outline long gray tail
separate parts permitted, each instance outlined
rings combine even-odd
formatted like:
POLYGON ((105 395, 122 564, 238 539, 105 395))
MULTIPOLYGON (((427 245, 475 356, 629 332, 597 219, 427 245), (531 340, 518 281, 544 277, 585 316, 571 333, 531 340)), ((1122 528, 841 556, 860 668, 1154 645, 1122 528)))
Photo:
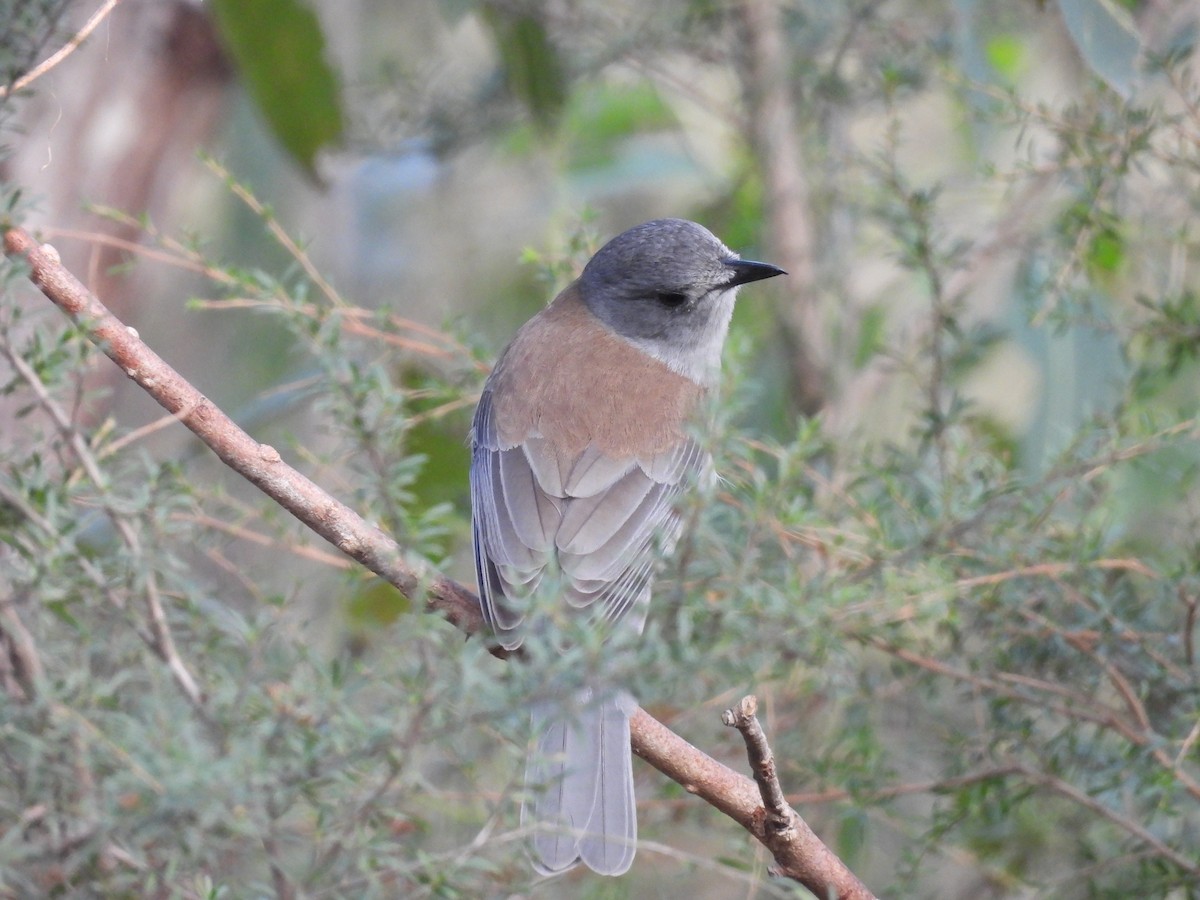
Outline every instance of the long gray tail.
POLYGON ((564 871, 581 860, 591 869, 603 875, 621 875, 631 867, 636 848, 637 829, 631 753, 629 719, 637 704, 629 694, 621 693, 596 701, 589 691, 580 696, 578 705, 569 712, 558 705, 540 704, 533 711, 533 728, 538 741, 527 759, 526 794, 521 816, 522 825, 535 829, 532 842, 534 868, 543 876, 564 871))

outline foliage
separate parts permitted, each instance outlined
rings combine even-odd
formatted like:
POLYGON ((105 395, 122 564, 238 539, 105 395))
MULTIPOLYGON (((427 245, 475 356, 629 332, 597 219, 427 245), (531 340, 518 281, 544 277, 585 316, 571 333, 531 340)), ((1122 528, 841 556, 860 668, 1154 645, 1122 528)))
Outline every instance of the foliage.
POLYGON ((315 14, 296 0, 215 0, 211 7, 230 51, 256 104, 276 136, 291 156, 310 174, 316 173, 316 155, 342 137, 343 116, 336 78, 324 56, 324 38, 315 14))
POLYGON ((7 86, 33 67, 55 36, 58 25, 71 0, 4 0, 0 5, 0 16, 7 26, 0 35, 0 84, 7 86))
MULTIPOLYGON (((1080 44, 1093 10, 1022 5, 990 19, 974 4, 859 5, 792 4, 783 17, 815 245, 809 282, 831 384, 825 412, 805 419, 788 406, 788 311, 738 315, 725 384, 700 435, 723 478, 686 505, 687 534, 663 570, 644 640, 616 655, 585 638, 561 656, 537 646, 546 675, 502 661, 316 544, 202 454, 156 452, 78 379, 96 354, 56 320, 32 320, 19 266, 5 266, 0 321, 5 396, 11 403, 0 490, 0 896, 494 896, 795 895, 770 878, 743 832, 651 771, 637 771, 643 848, 628 878, 532 884, 516 813, 529 693, 594 677, 627 682, 650 710, 706 751, 742 768, 736 737, 718 728, 719 710, 746 691, 759 694, 783 781, 801 812, 881 896, 1115 897, 1197 894, 1200 708, 1195 644, 1200 588, 1196 374, 1200 322, 1193 219, 1200 194, 1200 102, 1187 46, 1141 47, 1144 67, 1132 78, 1126 37, 1080 44), (1031 80, 1044 41, 1081 50, 1069 101, 1039 97, 1031 80), (190 700, 152 619, 157 605, 202 696, 190 700), (939 160, 926 146, 934 129, 950 133, 939 160)), ((470 323, 434 330, 386 309, 363 309, 333 288, 271 210, 217 163, 208 164, 289 258, 277 271, 218 259, 212 243, 146 230, 155 252, 207 277, 210 291, 186 316, 256 317, 290 338, 291 362, 255 432, 422 558, 469 574, 463 438, 487 358, 470 323)), ((402 128, 441 134, 441 149, 488 141, 508 155, 549 153, 555 179, 577 184, 661 137, 686 131, 667 56, 752 89, 736 35, 745 23, 716 3, 678 2, 651 16, 636 4, 607 13, 488 3, 498 74, 525 114, 487 102, 479 116, 490 127, 455 129, 455 115, 406 119, 402 128), (541 94, 536 72, 563 66, 563 84, 541 94)), ((741 145, 694 216, 769 247, 773 186, 759 149, 736 128, 741 145)), ((594 247, 600 229, 589 220, 528 256, 548 296, 594 247)), ((741 125, 742 99, 722 113, 741 125)))

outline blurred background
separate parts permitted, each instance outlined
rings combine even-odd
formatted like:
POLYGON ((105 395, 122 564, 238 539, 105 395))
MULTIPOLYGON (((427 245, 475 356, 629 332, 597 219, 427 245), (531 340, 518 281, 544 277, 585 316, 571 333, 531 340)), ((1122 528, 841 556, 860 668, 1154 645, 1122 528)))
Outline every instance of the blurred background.
MULTIPOLYGON (((1194 77, 1195 4, 1129 0, 987 3, 976 0, 662 0, 337 0, 228 2, 14 0, 5 10, 2 180, 7 208, 152 347, 254 435, 445 572, 471 585, 466 437, 476 393, 496 353, 609 236, 652 217, 692 217, 745 256, 777 263, 790 273, 742 294, 728 357, 729 381, 704 432, 728 481, 691 508, 692 534, 666 572, 644 649, 622 671, 647 707, 708 752, 744 769, 736 741, 719 732, 719 711, 748 690, 763 697, 786 788, 826 841, 881 895, 927 897, 1193 896, 1200 887, 1196 673, 1192 644, 1197 600, 1196 387, 1200 318, 1191 263, 1200 181, 1200 95, 1194 77), (20 80, 92 21, 87 40, 26 85, 20 80)), ((0 896, 793 896, 745 834, 643 766, 637 771, 645 844, 629 877, 604 884, 584 874, 535 885, 522 858, 516 812, 523 749, 521 677, 378 581, 369 580, 238 483, 10 270, 5 276, 0 454, 7 668, 2 702, 0 824, 0 896), (203 696, 184 699, 161 663, 162 637, 145 639, 139 598, 158 595, 203 696), (110 475, 96 482, 15 356, 28 361, 110 475)), ((598 662, 586 648, 561 662, 567 682, 598 662)))

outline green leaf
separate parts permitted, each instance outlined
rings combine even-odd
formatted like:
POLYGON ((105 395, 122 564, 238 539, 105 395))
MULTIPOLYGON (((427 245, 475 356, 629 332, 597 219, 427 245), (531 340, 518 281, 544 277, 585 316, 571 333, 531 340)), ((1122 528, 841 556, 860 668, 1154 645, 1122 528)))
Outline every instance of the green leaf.
POLYGON ((1096 275, 1110 275, 1115 273, 1120 269, 1125 258, 1124 243, 1120 233, 1114 228, 1104 228, 1094 235, 1088 248, 1086 259, 1090 270, 1096 275))
POLYGON ((1087 66, 1114 91, 1127 101, 1132 98, 1140 76, 1139 65, 1142 42, 1132 17, 1128 11, 1111 0, 1059 0, 1058 7, 1066 28, 1087 66))
POLYGON ((560 117, 568 96, 566 68, 543 23, 533 15, 512 12, 486 4, 482 9, 484 20, 492 31, 500 56, 505 79, 509 89, 528 109, 538 127, 545 132, 552 129, 560 117))
POLYGON ((278 141, 311 177, 316 177, 314 161, 319 150, 340 140, 344 124, 338 80, 324 56, 325 43, 316 14, 296 0, 213 0, 216 22, 250 96, 278 141))
POLYGON ((887 321, 887 316, 882 306, 875 305, 868 308, 863 314, 860 325, 857 345, 854 356, 854 367, 859 370, 868 363, 878 352, 883 346, 887 321))
POLYGON ((1016 82, 1025 69, 1026 56, 1024 43, 1019 37, 1009 34, 995 36, 988 41, 985 48, 986 57, 991 67, 1002 79, 1010 84, 1016 82))

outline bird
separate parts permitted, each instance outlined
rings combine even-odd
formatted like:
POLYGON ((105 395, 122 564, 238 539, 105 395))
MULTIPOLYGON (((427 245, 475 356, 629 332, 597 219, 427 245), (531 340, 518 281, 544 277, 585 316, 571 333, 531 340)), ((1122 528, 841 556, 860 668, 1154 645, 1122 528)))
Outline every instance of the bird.
MULTIPOLYGON (((584 627, 641 631, 646 619, 656 561, 672 547, 681 527, 676 501, 711 470, 711 459, 688 431, 704 396, 717 385, 722 351, 740 285, 787 273, 772 264, 742 259, 700 223, 666 217, 637 225, 613 237, 593 255, 577 278, 520 328, 487 377, 472 423, 470 477, 474 557, 483 616, 500 646, 511 651, 547 625, 535 599, 551 592, 552 609, 583 618, 584 627)), ((552 876, 582 863, 600 875, 623 875, 634 861, 637 833, 629 722, 637 703, 626 691, 599 687, 566 699, 531 702, 535 744, 528 754, 521 822, 531 830, 530 857, 538 874, 552 876)))

